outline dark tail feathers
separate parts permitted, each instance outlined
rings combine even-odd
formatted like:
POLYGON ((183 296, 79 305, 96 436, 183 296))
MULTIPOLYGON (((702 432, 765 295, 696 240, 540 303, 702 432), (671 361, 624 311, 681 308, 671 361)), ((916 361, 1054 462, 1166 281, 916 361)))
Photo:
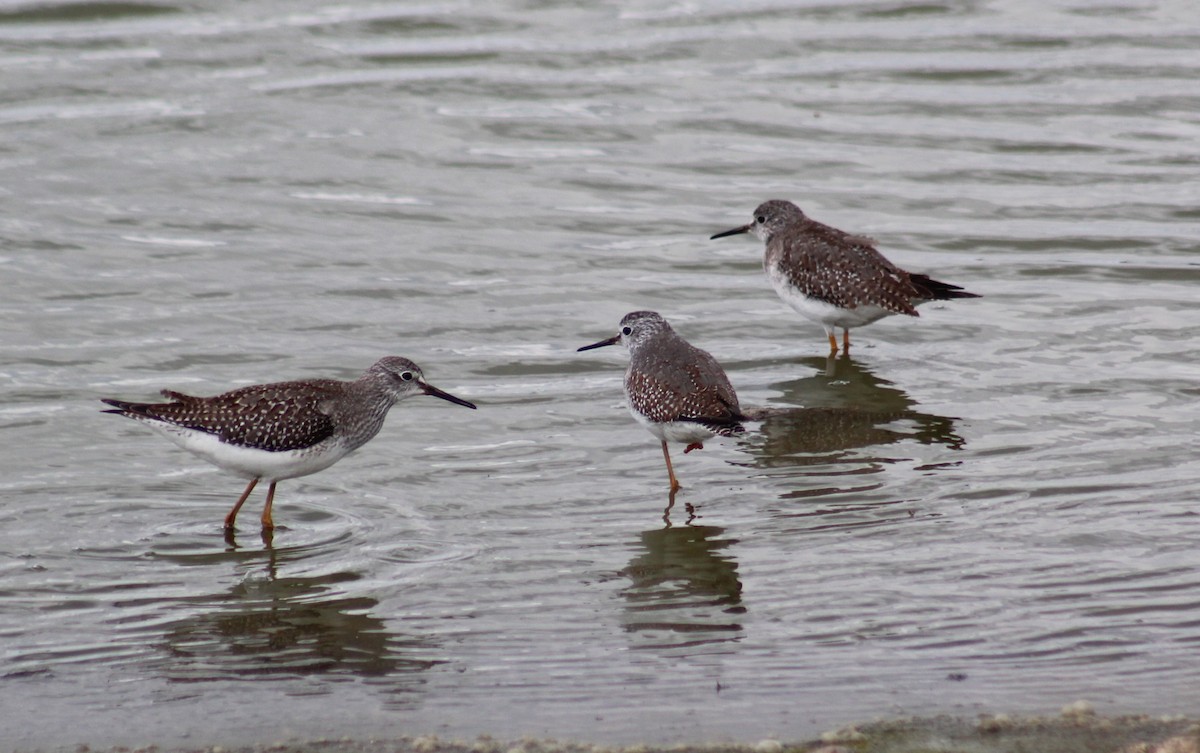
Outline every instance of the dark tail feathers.
POLYGON ((114 410, 104 410, 103 413, 113 413, 125 415, 136 415, 152 417, 156 417, 152 409, 197 399, 185 394, 163 389, 160 394, 174 402, 169 404, 137 403, 105 398, 99 399, 105 404, 113 406, 114 410))
POLYGON ((725 419, 698 418, 682 417, 678 420, 700 424, 711 431, 720 436, 733 436, 747 431, 740 421, 749 420, 746 416, 739 414, 725 419))
POLYGON ((101 402, 114 407, 113 409, 101 411, 104 413, 110 413, 128 416, 141 415, 148 415, 146 409, 149 405, 145 404, 128 402, 113 399, 101 398, 101 402))
POLYGON ((920 291, 921 297, 930 300, 944 300, 982 297, 977 294, 968 292, 959 286, 935 280, 926 275, 920 274, 911 274, 910 279, 914 286, 920 291))

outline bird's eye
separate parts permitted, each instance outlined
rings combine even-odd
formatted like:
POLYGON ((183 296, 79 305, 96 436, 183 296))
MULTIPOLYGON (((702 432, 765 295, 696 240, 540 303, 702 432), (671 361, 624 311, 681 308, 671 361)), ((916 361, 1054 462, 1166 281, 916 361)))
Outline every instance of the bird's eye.
POLYGON ((627 336, 632 334, 632 328, 628 326, 624 326, 621 330, 622 335, 626 335, 627 336))
POLYGON ((756 216, 755 221, 759 224, 764 224, 767 218, 763 215, 760 215, 756 216))
POLYGON ((402 381, 412 381, 415 375, 410 371, 403 371, 399 376, 402 381))

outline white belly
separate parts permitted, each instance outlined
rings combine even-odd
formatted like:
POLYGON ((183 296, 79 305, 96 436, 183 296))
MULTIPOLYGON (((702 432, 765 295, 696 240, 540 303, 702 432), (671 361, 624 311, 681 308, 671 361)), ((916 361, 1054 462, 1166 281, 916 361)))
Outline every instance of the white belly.
POLYGON ((853 309, 844 309, 822 301, 808 297, 789 284, 784 276, 773 269, 768 269, 768 277, 780 298, 804 318, 820 323, 830 335, 835 328, 851 329, 869 324, 894 313, 881 307, 870 305, 859 306, 853 309))
POLYGON ((699 424, 692 422, 676 422, 656 423, 651 421, 637 411, 630 408, 631 413, 637 422, 643 426, 661 441, 689 444, 705 441, 715 436, 714 432, 699 424))
POLYGON ((227 472, 245 478, 259 478, 270 481, 275 481, 309 475, 329 467, 347 455, 349 451, 339 441, 329 440, 302 450, 272 452, 264 450, 221 443, 214 435, 170 425, 149 421, 144 421, 180 447, 200 457, 227 472))

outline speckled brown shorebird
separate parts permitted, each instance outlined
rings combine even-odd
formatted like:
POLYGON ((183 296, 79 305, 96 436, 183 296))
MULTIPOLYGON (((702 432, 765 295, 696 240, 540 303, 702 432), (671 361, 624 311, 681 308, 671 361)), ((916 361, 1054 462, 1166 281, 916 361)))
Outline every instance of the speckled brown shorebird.
POLYGON ((152 404, 101 399, 116 409, 103 412, 124 415, 154 428, 177 445, 232 474, 250 481, 224 520, 225 529, 232 532, 238 512, 259 480, 267 479, 270 483, 261 519, 263 530, 273 529, 272 506, 277 481, 315 473, 329 467, 370 440, 380 431, 387 413, 396 402, 418 394, 430 395, 473 409, 477 406, 427 384, 419 367, 409 359, 393 356, 380 359, 355 381, 312 379, 248 386, 211 397, 195 397, 164 389, 161 394, 172 402, 152 404))
POLYGON ((680 488, 669 455, 668 442, 686 443, 685 453, 704 448, 702 442, 716 435, 729 436, 744 432, 743 417, 735 391, 721 366, 709 353, 693 346, 676 333, 664 318, 652 311, 636 311, 623 316, 618 335, 577 349, 581 351, 617 344, 623 344, 630 352, 630 361, 625 375, 624 386, 629 409, 634 418, 660 440, 668 472, 672 494, 680 488))
POLYGON ((907 272, 893 264, 877 251, 874 239, 847 233, 809 218, 793 202, 771 199, 755 208, 752 222, 711 236, 713 240, 749 231, 765 242, 764 268, 778 295, 801 315, 822 325, 828 337, 831 355, 839 352, 835 328, 843 329, 843 352, 849 352, 849 328, 861 327, 893 314, 919 315, 915 307, 927 301, 980 297, 957 286, 935 280, 926 275, 907 272))

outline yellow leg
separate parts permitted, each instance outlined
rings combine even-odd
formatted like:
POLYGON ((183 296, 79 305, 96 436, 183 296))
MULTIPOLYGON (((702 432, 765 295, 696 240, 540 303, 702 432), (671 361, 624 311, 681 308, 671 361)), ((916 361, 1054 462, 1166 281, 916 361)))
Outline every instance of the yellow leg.
POLYGON ((271 513, 276 486, 276 482, 272 482, 269 487, 266 500, 261 520, 263 530, 272 530, 274 526, 271 513))
POLYGON ((256 485, 259 479, 257 478, 251 480, 228 514, 225 519, 224 526, 225 530, 230 531, 234 529, 235 525, 235 520, 239 511, 256 485))
POLYGON ((843 354, 848 356, 850 345, 849 330, 845 328, 843 330, 843 354))
POLYGON ((830 346, 830 355, 836 355, 838 351, 838 342, 835 334, 834 334, 832 330, 827 333, 830 346))
POLYGON ((669 454, 667 442, 664 440, 662 443, 662 448, 669 476, 671 492, 673 494, 681 488, 681 487, 674 473, 669 454))

